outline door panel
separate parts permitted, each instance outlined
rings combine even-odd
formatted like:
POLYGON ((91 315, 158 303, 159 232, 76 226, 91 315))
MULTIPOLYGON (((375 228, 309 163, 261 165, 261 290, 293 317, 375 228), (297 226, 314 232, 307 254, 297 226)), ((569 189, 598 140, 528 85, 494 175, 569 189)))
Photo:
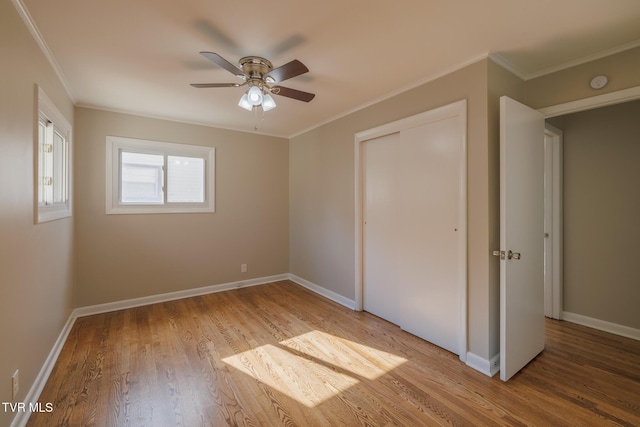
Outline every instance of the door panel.
POLYGON ((500 295, 500 378, 505 381, 515 374, 544 349, 544 119, 542 114, 507 97, 502 97, 500 101, 501 113, 501 170, 500 174, 501 248, 507 255, 501 260, 500 295), (510 252, 519 254, 519 259, 509 256, 510 252))
POLYGON ((364 309, 397 324, 405 330, 457 354, 461 354, 465 340, 461 312, 463 305, 466 264, 464 239, 459 238, 466 225, 460 224, 463 194, 464 160, 464 126, 460 117, 450 115, 393 134, 369 140, 364 143, 364 212, 363 255, 364 309))
POLYGON ((364 147, 365 168, 364 172, 365 182, 365 229, 363 246, 364 264, 363 279, 365 283, 364 292, 364 304, 367 311, 399 325, 401 312, 395 303, 390 303, 390 295, 397 294, 399 253, 395 248, 400 245, 396 231, 398 202, 398 174, 395 161, 391 161, 400 139, 399 132, 367 141, 364 147))
POLYGON ((456 116, 401 132, 401 166, 400 171, 402 185, 400 189, 402 210, 400 224, 403 243, 400 249, 400 266, 399 279, 405 290, 401 295, 401 328, 459 355, 460 318, 459 255, 458 228, 462 146, 458 130, 459 122, 456 116))

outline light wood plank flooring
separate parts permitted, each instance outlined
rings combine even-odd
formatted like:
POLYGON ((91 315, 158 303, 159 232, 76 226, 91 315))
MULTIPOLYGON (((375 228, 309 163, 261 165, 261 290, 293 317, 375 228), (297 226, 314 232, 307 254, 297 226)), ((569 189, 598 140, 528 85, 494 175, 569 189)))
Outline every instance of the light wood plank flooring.
POLYGON ((286 281, 81 318, 77 320, 38 401, 54 403, 53 413, 32 413, 28 426, 189 426, 325 426, 528 425, 543 426, 640 425, 640 342, 564 322, 548 320, 546 350, 508 383, 481 374, 462 364, 456 356, 400 330, 395 326, 368 313, 354 312, 310 292, 291 282, 286 281))

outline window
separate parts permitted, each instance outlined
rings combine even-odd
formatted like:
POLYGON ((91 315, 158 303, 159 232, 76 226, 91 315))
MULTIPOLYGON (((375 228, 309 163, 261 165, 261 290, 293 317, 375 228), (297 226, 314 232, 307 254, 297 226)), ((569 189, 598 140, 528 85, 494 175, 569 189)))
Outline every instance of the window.
POLYGON ((42 89, 38 87, 37 103, 38 107, 38 119, 37 146, 36 152, 37 175, 35 192, 37 200, 35 201, 37 208, 36 222, 39 223, 72 216, 71 191, 71 126, 62 115, 42 89))
POLYGON ((208 147, 108 136, 106 140, 106 214, 165 213, 200 212, 214 212, 214 188, 215 148, 208 147))

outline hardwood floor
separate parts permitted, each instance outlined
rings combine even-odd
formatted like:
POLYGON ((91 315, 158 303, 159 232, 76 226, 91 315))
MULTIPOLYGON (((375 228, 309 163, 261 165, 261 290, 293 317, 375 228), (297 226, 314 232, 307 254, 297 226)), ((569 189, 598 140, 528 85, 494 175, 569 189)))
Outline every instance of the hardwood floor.
POLYGON ((53 404, 53 413, 32 413, 28 426, 333 426, 530 425, 543 426, 640 425, 640 342, 564 322, 548 320, 546 350, 508 383, 488 377, 462 364, 456 356, 400 330, 395 326, 368 313, 355 312, 316 295, 291 282, 286 281, 81 318, 77 320, 38 402, 53 404))

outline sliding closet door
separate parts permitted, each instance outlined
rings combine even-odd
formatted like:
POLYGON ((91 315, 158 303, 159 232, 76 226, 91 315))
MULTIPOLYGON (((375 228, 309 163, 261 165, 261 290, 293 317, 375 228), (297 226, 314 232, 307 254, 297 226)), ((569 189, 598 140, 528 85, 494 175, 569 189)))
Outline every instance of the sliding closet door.
POLYGON ((406 129, 394 134, 366 141, 364 148, 364 209, 363 252, 364 309, 397 324, 403 329, 457 354, 461 353, 463 293, 464 275, 466 262, 461 234, 465 228, 460 222, 462 187, 464 160, 464 137, 461 131, 460 117, 454 116, 406 129))
POLYGON ((397 231, 398 223, 398 198, 399 176, 397 163, 393 158, 397 153, 400 137, 399 132, 367 141, 365 145, 365 185, 364 284, 364 309, 369 312, 399 325, 402 315, 397 298, 390 302, 390 296, 399 289, 399 253, 398 248, 402 245, 397 231))

